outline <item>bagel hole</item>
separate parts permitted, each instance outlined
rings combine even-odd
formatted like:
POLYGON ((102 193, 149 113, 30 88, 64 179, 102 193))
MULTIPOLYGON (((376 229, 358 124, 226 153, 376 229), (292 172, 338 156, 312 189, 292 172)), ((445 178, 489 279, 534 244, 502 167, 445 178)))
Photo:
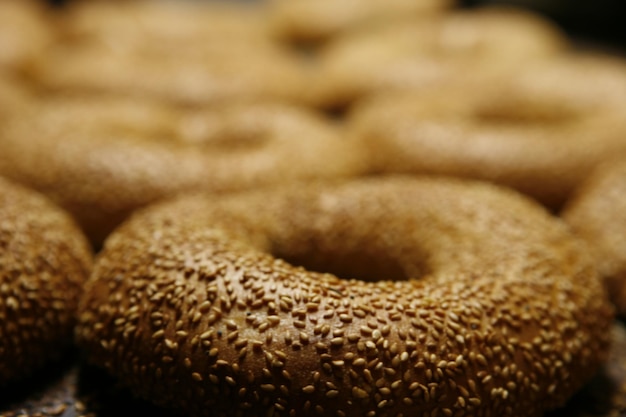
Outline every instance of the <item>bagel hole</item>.
POLYGON ((324 256, 327 254, 312 254, 305 256, 294 257, 277 255, 291 264, 296 266, 300 266, 310 271, 321 273, 329 273, 343 279, 354 279, 371 282, 386 280, 402 281, 410 279, 406 270, 394 259, 379 255, 373 257, 369 254, 365 252, 360 253, 356 252, 330 256, 324 256))
POLYGON ((271 252, 275 256, 284 260, 292 265, 302 267, 310 271, 321 273, 329 273, 343 279, 354 279, 371 282, 387 280, 398 281, 404 281, 426 275, 429 271, 426 254, 417 253, 418 249, 414 247, 405 250, 396 243, 391 247, 386 239, 372 239, 365 236, 348 236, 344 238, 336 237, 330 241, 322 239, 307 240, 304 244, 300 243, 283 245, 275 245, 271 252))
POLYGON ((384 198, 370 202, 366 208, 361 202, 360 190, 355 190, 354 204, 352 198, 330 192, 310 199, 305 206, 298 200, 293 202, 294 209, 274 223, 268 230, 265 249, 273 255, 295 266, 299 266, 314 272, 331 274, 343 279, 354 279, 371 282, 382 281, 404 281, 422 277, 430 272, 433 260, 430 245, 426 245, 421 232, 422 224, 407 222, 407 215, 399 210, 393 199, 384 198), (393 212, 398 216, 387 216, 393 212))

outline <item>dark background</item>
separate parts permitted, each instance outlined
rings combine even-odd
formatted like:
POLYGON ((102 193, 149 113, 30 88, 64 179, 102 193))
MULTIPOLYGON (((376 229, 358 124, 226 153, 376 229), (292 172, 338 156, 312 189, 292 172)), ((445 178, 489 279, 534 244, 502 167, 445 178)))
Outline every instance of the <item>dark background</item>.
POLYGON ((539 12, 550 18, 560 26, 577 41, 583 42, 596 43, 600 46, 604 45, 626 54, 626 0, 460 0, 464 6, 472 7, 483 4, 505 4, 525 7, 539 12))

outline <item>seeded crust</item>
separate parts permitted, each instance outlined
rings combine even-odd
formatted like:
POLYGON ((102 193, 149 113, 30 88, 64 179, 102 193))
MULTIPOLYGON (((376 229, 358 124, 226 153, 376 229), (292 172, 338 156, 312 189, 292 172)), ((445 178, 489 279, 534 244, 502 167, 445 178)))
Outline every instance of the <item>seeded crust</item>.
POLYGON ((220 199, 202 195, 176 201, 138 213, 107 240, 80 304, 76 338, 90 362, 106 368, 140 396, 195 416, 323 415, 334 416, 398 416, 403 415, 540 416, 542 412, 560 405, 590 377, 607 355, 612 310, 591 262, 562 223, 519 195, 482 184, 450 180, 387 178, 328 185, 310 185, 220 199))
POLYGON ((475 93, 468 93, 468 89, 452 86, 429 92, 399 92, 376 95, 356 105, 349 117, 348 128, 358 143, 369 152, 373 173, 429 174, 447 175, 485 180, 509 186, 531 196, 552 209, 559 210, 572 193, 590 174, 597 165, 617 155, 626 155, 626 111, 622 104, 626 98, 626 66, 599 56, 583 56, 576 58, 570 56, 523 67, 529 74, 514 71, 504 79, 496 78, 489 84, 473 86, 475 93), (579 65, 578 71, 567 69, 579 65))
POLYGON ((208 109, 182 110, 156 103, 124 98, 62 98, 40 102, 30 110, 30 117, 25 114, 0 127, 0 173, 43 192, 74 215, 95 245, 100 244, 106 235, 133 210, 162 198, 186 191, 224 192, 265 186, 286 181, 354 175, 363 170, 364 158, 342 138, 339 129, 321 116, 304 108, 271 102, 236 103, 208 109))
POLYGON ((617 308, 619 315, 626 316, 626 202, 624 198, 626 194, 626 162, 622 160, 607 163, 598 168, 593 174, 577 191, 562 213, 564 219, 578 235, 588 242, 590 251, 594 257, 601 277, 605 279, 612 299, 617 308))
MULTIPOLYGON (((51 373, 47 368, 45 374, 37 373, 31 378, 4 391, 4 396, 0 402, 0 417, 7 417, 88 417, 136 417, 140 415, 149 415, 155 417, 175 417, 179 415, 164 408, 158 408, 134 398, 113 379, 101 371, 91 367, 70 366, 73 361, 60 369, 55 368, 51 373)), ((614 321, 611 331, 611 347, 608 360, 600 372, 576 394, 570 399, 564 408, 558 408, 543 417, 615 417, 626 410, 626 329, 620 321, 614 321)))
POLYGON ((42 197, 0 178, 0 386, 27 375, 47 360, 59 356, 72 340, 72 329, 79 294, 91 268, 91 254, 85 239, 69 217, 42 197))

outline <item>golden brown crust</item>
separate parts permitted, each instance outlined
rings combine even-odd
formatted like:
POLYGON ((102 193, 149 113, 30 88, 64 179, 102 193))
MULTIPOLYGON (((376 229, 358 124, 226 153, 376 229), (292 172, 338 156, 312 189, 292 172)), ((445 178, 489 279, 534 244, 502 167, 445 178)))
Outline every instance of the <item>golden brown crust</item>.
POLYGON ((607 163, 599 167, 576 192, 563 211, 562 216, 575 232, 589 244, 589 249, 595 259, 601 277, 605 279, 612 300, 621 316, 626 316, 626 161, 621 160, 607 163))
POLYGON ((270 16, 276 35, 290 42, 312 44, 321 43, 345 32, 358 27, 399 17, 411 16, 416 17, 432 15, 450 8, 453 2, 449 0, 388 0, 383 2, 375 0, 346 1, 340 2, 329 0, 272 0, 269 5, 270 16))
POLYGON ((470 82, 489 80, 498 75, 508 73, 522 64, 525 66, 563 50, 567 43, 565 37, 552 25, 535 15, 517 10, 493 7, 473 10, 458 11, 427 19, 402 19, 352 32, 340 37, 321 50, 318 74, 312 87, 312 101, 323 107, 340 108, 348 106, 360 98, 374 93, 413 90, 418 92, 437 90, 454 85, 466 91, 470 82))
POLYGON ((85 239, 69 217, 41 196, 0 178, 0 385, 26 376, 45 361, 58 356, 71 344, 75 310, 82 287, 91 267, 91 254, 85 239))
POLYGON ((0 173, 40 190, 73 214, 95 243, 101 242, 111 229, 133 210, 156 200, 189 190, 202 190, 208 192, 224 192, 265 186, 286 181, 354 175, 360 171, 363 158, 342 138, 338 129, 322 116, 299 107, 265 102, 227 105, 207 110, 183 111, 154 103, 120 99, 79 99, 50 100, 32 108, 31 118, 24 115, 0 128, 0 142, 3 151, 0 155, 0 173))
POLYGON ((513 187, 555 209, 560 208, 574 188, 586 178, 596 165, 610 157, 626 153, 626 112, 622 104, 626 98, 626 64, 590 56, 572 57, 568 56, 528 67, 492 81, 467 87, 451 86, 428 92, 392 93, 373 97, 356 106, 349 118, 349 126, 357 141, 367 148, 372 158, 372 170, 378 173, 401 173, 450 175, 486 180, 513 187), (578 70, 567 68, 579 64, 578 70))
POLYGON ((187 198, 140 213, 108 239, 81 303, 77 339, 90 360, 119 377, 139 395, 194 415, 237 416, 267 415, 435 415, 537 415, 561 404, 594 373, 607 354, 611 313, 606 296, 589 259, 560 222, 516 194, 485 185, 438 179, 380 179, 330 185, 292 187, 273 193, 254 193, 216 201, 210 197, 187 198), (275 258, 269 254, 346 277, 357 275, 377 282, 341 279, 332 274, 316 273, 275 258))

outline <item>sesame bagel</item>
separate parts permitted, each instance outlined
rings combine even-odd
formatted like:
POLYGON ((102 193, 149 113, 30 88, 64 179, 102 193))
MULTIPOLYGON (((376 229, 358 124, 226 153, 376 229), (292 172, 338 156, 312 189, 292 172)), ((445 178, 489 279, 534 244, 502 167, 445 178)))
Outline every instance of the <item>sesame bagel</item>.
POLYGON ((149 48, 158 48, 164 51, 183 48, 188 49, 206 48, 218 42, 233 47, 233 42, 238 47, 245 47, 244 43, 258 44, 271 41, 271 32, 264 7, 255 2, 211 2, 135 1, 113 2, 96 0, 87 2, 74 2, 68 3, 59 19, 61 32, 63 40, 77 45, 88 44, 107 44, 111 47, 138 50, 149 48))
POLYGON ((361 158, 342 138, 335 126, 321 116, 303 108, 274 103, 243 103, 226 105, 213 109, 182 111, 155 103, 121 99, 99 99, 77 98, 45 101, 0 128, 0 173, 41 191, 72 213, 96 245, 122 220, 133 210, 162 198, 186 191, 226 192, 264 186, 287 181, 352 175, 359 170, 361 158))
POLYGON ((243 99, 273 99, 291 102, 302 103, 306 77, 298 60, 279 49, 266 47, 246 50, 221 48, 217 51, 211 51, 205 55, 194 50, 172 49, 170 54, 164 54, 158 50, 136 55, 133 51, 116 50, 105 47, 96 48, 84 47, 77 48, 67 45, 60 45, 41 57, 28 71, 29 79, 44 93, 93 94, 103 96, 121 96, 151 99, 188 106, 212 105, 243 99))
POLYGON ((322 43, 330 40, 334 37, 358 27, 403 16, 428 17, 441 13, 452 7, 453 1, 449 0, 389 0, 382 2, 374 0, 363 0, 356 2, 339 2, 331 0, 300 0, 296 1, 282 0, 273 0, 269 2, 270 20, 278 37, 292 43, 313 45, 322 43))
POLYGON ((587 177, 598 164, 613 156, 626 153, 626 111, 622 104, 626 98, 626 63, 597 57, 596 64, 565 72, 560 80, 557 74, 568 65, 593 61, 592 56, 582 58, 561 58, 525 67, 502 78, 495 78, 489 83, 482 83, 466 88, 455 86, 428 92, 389 93, 371 97, 355 107, 349 117, 349 128, 358 142, 370 153, 373 173, 401 173, 450 175, 490 181, 511 187, 531 196, 552 209, 559 209, 578 185, 587 177))
POLYGON ((626 200, 626 161, 620 160, 602 165, 577 189, 574 196, 567 204, 561 215, 579 236, 589 243, 589 249, 595 259, 601 277, 605 279, 610 295, 621 317, 626 317, 626 200))
POLYGON ((231 416, 275 415, 382 416, 416 415, 535 416, 562 403, 593 374, 607 354, 612 310, 590 260, 560 221, 520 195, 488 185, 441 179, 386 178, 323 185, 315 184, 219 199, 199 196, 176 201, 139 213, 108 238, 80 304, 77 340, 89 361, 107 369, 140 396, 192 415, 231 416))
POLYGON ((25 72, 31 82, 43 93, 96 94, 102 96, 121 96, 151 99, 188 106, 196 106, 248 99, 273 99, 302 103, 305 97, 303 93, 308 79, 306 67, 299 57, 274 42, 264 28, 262 9, 249 5, 231 5, 214 2, 181 4, 172 2, 131 2, 125 3, 89 2, 72 7, 62 16, 65 28, 63 40, 50 48, 28 67, 25 72))
POLYGON ((412 90, 420 93, 448 88, 453 84, 468 92, 468 84, 490 79, 499 74, 508 74, 522 64, 526 66, 535 61, 541 61, 564 50, 567 44, 565 37, 553 25, 536 15, 519 10, 499 7, 488 7, 469 10, 457 11, 422 20, 405 18, 347 33, 324 47, 319 54, 318 74, 311 86, 311 101, 324 108, 341 108, 348 107, 360 99, 375 93, 412 90))
POLYGON ((68 216, 49 202, 42 196, 0 178, 0 386, 26 376, 49 359, 59 356, 64 348, 71 344, 75 310, 79 296, 91 266, 91 255, 86 240, 68 216))
POLYGON ((37 57, 25 71, 32 83, 44 93, 96 94, 102 96, 127 96, 160 100, 190 106, 219 103, 245 98, 274 99, 302 103, 308 76, 301 59, 274 41, 271 36, 262 6, 250 3, 232 4, 225 2, 162 2, 140 1, 116 2, 70 2, 58 17, 60 40, 37 57))

